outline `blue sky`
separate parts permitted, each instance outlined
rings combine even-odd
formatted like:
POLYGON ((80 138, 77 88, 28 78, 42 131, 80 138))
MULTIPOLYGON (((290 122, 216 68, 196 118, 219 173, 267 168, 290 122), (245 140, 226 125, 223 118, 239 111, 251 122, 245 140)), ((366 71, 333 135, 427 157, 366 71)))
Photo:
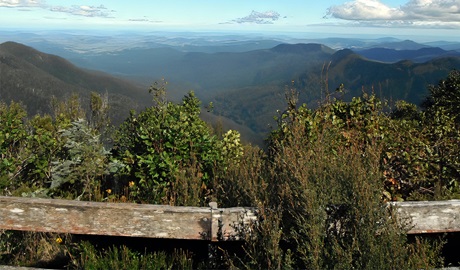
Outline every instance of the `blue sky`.
POLYGON ((339 33, 352 35, 357 33, 383 35, 432 35, 460 41, 460 0, 287 0, 146 0, 126 1, 122 0, 0 0, 0 28, 7 29, 27 28, 60 29, 119 29, 207 31, 262 31, 339 33))

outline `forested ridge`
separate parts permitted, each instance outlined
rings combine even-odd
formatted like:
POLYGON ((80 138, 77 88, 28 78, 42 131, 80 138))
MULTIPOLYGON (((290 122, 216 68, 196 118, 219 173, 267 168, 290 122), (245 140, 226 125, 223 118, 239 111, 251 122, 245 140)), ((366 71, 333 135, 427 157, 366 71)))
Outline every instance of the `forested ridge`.
POLYGON ((65 59, 54 55, 43 53, 25 45, 13 42, 0 43, 0 97, 6 101, 13 100, 25 104, 28 114, 51 113, 48 100, 52 95, 61 100, 68 98, 73 93, 77 93, 82 100, 82 106, 86 107, 92 91, 109 95, 109 113, 112 123, 119 125, 128 116, 130 109, 142 109, 149 105, 149 98, 145 90, 154 81, 165 77, 171 85, 168 90, 168 97, 177 102, 190 90, 194 90, 196 96, 205 103, 212 102, 216 105, 212 113, 205 113, 208 120, 220 118, 224 126, 239 129, 243 141, 263 146, 261 142, 277 123, 273 121, 274 109, 283 109, 284 85, 291 85, 299 91, 299 99, 313 110, 325 95, 327 87, 334 88, 342 83, 346 86, 341 100, 348 101, 364 92, 373 92, 381 99, 392 103, 401 99, 419 105, 428 93, 427 86, 447 76, 450 70, 460 69, 460 58, 454 56, 438 57, 425 62, 414 62, 407 60, 391 63, 385 63, 368 59, 348 49, 334 50, 322 44, 280 44, 271 48, 234 52, 183 52, 173 48, 129 49, 111 53, 97 53, 80 55, 80 67, 75 66, 65 59), (80 68, 82 67, 106 71, 117 77, 129 78, 146 85, 142 87, 98 71, 80 68))
POLYGON ((0 101, 0 186, 2 195, 74 199, 78 200, 164 204, 178 206, 204 206, 215 200, 221 207, 254 206, 259 209, 259 220, 248 229, 240 232, 245 240, 240 253, 220 247, 210 250, 212 256, 200 261, 189 251, 139 253, 124 246, 100 250, 86 242, 74 242, 71 235, 22 233, 5 231, 0 234, 0 262, 7 264, 35 265, 46 257, 60 256, 65 259, 62 267, 94 269, 232 268, 261 269, 427 269, 443 264, 439 253, 442 242, 407 238, 407 225, 393 218, 396 213, 384 203, 397 200, 439 200, 459 197, 460 161, 460 72, 454 70, 436 85, 430 86, 422 107, 400 100, 392 107, 372 93, 364 93, 346 102, 343 98, 345 86, 341 85, 334 91, 326 95, 314 110, 305 104, 299 104, 299 93, 293 88, 286 89, 286 107, 280 109, 276 119, 276 126, 267 138, 265 149, 241 143, 238 130, 223 130, 221 126, 208 124, 200 118, 201 109, 212 110, 212 104, 204 106, 192 91, 176 104, 166 99, 167 82, 154 83, 149 90, 153 105, 137 113, 133 111, 118 128, 110 125, 108 96, 92 92, 86 106, 76 94, 64 101, 50 100, 50 114, 29 115, 20 103, 0 101), (338 220, 338 226, 330 226, 331 222, 338 220))
POLYGON ((144 100, 149 100, 144 88, 127 81, 109 75, 101 72, 82 69, 75 66, 65 59, 54 55, 43 53, 25 45, 14 42, 5 42, 0 44, 0 99, 6 102, 15 101, 23 104, 29 115, 52 113, 52 109, 49 105, 49 99, 53 97, 61 101, 69 98, 73 94, 78 94, 80 99, 84 101, 82 105, 86 111, 91 92, 95 91, 109 96, 110 106, 108 113, 113 123, 120 124, 129 114, 129 110, 133 109, 144 108, 146 104, 144 100))

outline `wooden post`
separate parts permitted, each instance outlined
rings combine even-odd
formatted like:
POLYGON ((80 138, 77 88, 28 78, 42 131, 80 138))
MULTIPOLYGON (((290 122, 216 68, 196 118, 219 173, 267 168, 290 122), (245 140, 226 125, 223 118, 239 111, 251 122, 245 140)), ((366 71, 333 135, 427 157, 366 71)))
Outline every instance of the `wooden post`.
POLYGON ((217 208, 217 203, 211 203, 212 220, 211 233, 211 241, 218 241, 241 240, 240 229, 242 229, 242 226, 246 226, 251 223, 257 220, 256 213, 253 208, 236 207, 234 208, 217 208))

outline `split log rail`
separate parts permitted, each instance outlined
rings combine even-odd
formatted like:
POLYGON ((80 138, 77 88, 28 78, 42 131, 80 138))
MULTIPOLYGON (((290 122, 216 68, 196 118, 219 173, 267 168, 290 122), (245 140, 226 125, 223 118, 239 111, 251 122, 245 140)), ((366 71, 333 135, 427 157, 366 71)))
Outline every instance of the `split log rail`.
POLYGON ((423 234, 446 233, 460 232, 460 200, 448 200, 444 201, 417 201, 395 202, 391 203, 397 210, 399 217, 409 221, 409 229, 408 234, 423 234))
POLYGON ((125 203, 110 203, 52 199, 9 197, 0 196, 0 229, 7 230, 13 230, 43 232, 53 232, 90 235, 119 236, 151 238, 204 240, 212 241, 233 240, 238 240, 237 227, 247 224, 256 219, 254 208, 237 207, 233 208, 217 208, 217 203, 210 203, 210 207, 175 207, 171 206, 125 203))
MULTIPOLYGON (((256 209, 250 207, 218 208, 216 203, 210 203, 210 207, 174 207, 170 206, 123 203, 110 203, 49 199, 10 197, 0 197, 0 230, 11 230, 66 233, 77 234, 172 239, 181 239, 215 241, 239 240, 236 227, 247 225, 256 220, 256 209)), ((451 200, 449 201, 395 202, 389 204, 396 207, 399 217, 404 218, 411 222, 409 234, 421 234, 455 232, 460 232, 460 200, 451 200)))

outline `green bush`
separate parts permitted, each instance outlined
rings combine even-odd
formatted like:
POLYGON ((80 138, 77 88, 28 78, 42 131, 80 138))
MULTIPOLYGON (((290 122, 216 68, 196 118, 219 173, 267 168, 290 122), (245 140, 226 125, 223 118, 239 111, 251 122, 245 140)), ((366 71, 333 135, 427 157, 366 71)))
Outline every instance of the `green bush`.
POLYGON ((378 108, 379 101, 372 96, 365 96, 348 103, 333 101, 314 111, 307 110, 305 106, 296 107, 292 101, 285 113, 279 117, 278 129, 272 134, 267 159, 268 176, 264 177, 265 194, 257 199, 262 202, 259 209, 259 221, 251 228, 241 232, 247 239, 246 257, 239 261, 233 261, 236 265, 251 269, 258 267, 266 269, 424 269, 432 267, 440 262, 438 251, 423 242, 410 243, 405 234, 408 228, 395 217, 395 212, 385 204, 383 198, 384 176, 380 161, 381 154, 385 148, 385 127, 389 120, 378 108))
POLYGON ((438 85, 429 87, 430 93, 423 105, 423 110, 419 110, 415 105, 404 102, 399 102, 392 114, 392 119, 387 141, 387 148, 382 159, 384 164, 388 190, 391 199, 419 200, 435 200, 455 198, 459 197, 460 187, 459 183, 460 175, 460 127, 459 123, 460 75, 459 71, 452 71, 445 80, 441 80, 438 85))
POLYGON ((180 251, 176 251, 170 255, 163 252, 144 253, 144 254, 132 250, 125 246, 118 247, 114 246, 105 250, 99 251, 92 245, 87 242, 81 242, 74 252, 79 253, 75 255, 74 264, 70 267, 74 269, 103 270, 107 269, 120 270, 151 270, 180 269, 195 269, 191 257, 187 253, 180 251))
POLYGON ((25 266, 34 267, 61 268, 68 264, 69 258, 68 249, 66 244, 69 244, 71 238, 68 234, 46 233, 11 231, 0 231, 0 265, 6 265, 25 266))
POLYGON ((241 154, 239 139, 239 133, 233 131, 226 134, 223 141, 219 140, 212 132, 206 123, 200 119, 200 102, 192 92, 185 96, 180 104, 165 101, 157 96, 157 105, 146 109, 137 115, 133 113, 122 125, 118 133, 114 148, 114 158, 125 165, 118 175, 125 184, 131 182, 130 196, 138 202, 180 205, 205 205, 210 201, 219 170, 224 170, 231 162, 235 162, 241 154), (189 190, 185 193, 178 192, 183 190, 184 185, 189 190))
MULTIPOLYGON (((267 140, 267 150, 241 145, 238 132, 229 131, 218 137, 200 117, 200 102, 191 91, 179 104, 165 101, 164 87, 152 86, 155 105, 137 114, 132 113, 119 129, 111 152, 104 150, 99 131, 108 124, 105 114, 106 108, 97 96, 92 97, 90 122, 86 121, 77 97, 61 103, 52 101, 54 116, 36 116, 29 121, 21 105, 0 103, 0 186, 4 195, 49 196, 95 200, 127 200, 144 203, 196 206, 206 206, 209 201, 216 200, 221 207, 242 206, 258 206, 258 220, 248 227, 238 227, 243 238, 243 255, 219 247, 219 259, 212 263, 230 268, 263 269, 428 269, 443 263, 439 253, 440 242, 432 244, 418 238, 410 242, 406 234, 408 227, 385 202, 396 200, 457 198, 460 193, 460 133, 458 123, 458 72, 453 72, 449 77, 430 89, 432 93, 421 111, 413 104, 398 102, 392 113, 374 94, 355 97, 349 102, 330 98, 314 111, 305 105, 298 106, 295 92, 289 92, 287 109, 277 117, 277 126, 267 140), (105 196, 99 191, 101 184, 107 188, 105 196), (220 264, 223 257, 226 264, 220 264)), ((115 247, 101 251, 85 243, 79 244, 74 254, 68 243, 62 245, 50 244, 51 235, 28 236, 2 231, 0 242, 2 261, 24 264, 34 261, 40 252, 34 246, 67 254, 75 267, 91 269, 152 269, 189 268, 214 264, 192 264, 189 254, 139 253, 124 247, 115 247)))
POLYGON ((29 153, 27 146, 27 138, 28 134, 25 122, 27 114, 23 107, 19 104, 14 102, 9 105, 2 102, 0 102, 0 171, 0 187, 2 191, 17 187, 18 179, 27 160, 29 153))

